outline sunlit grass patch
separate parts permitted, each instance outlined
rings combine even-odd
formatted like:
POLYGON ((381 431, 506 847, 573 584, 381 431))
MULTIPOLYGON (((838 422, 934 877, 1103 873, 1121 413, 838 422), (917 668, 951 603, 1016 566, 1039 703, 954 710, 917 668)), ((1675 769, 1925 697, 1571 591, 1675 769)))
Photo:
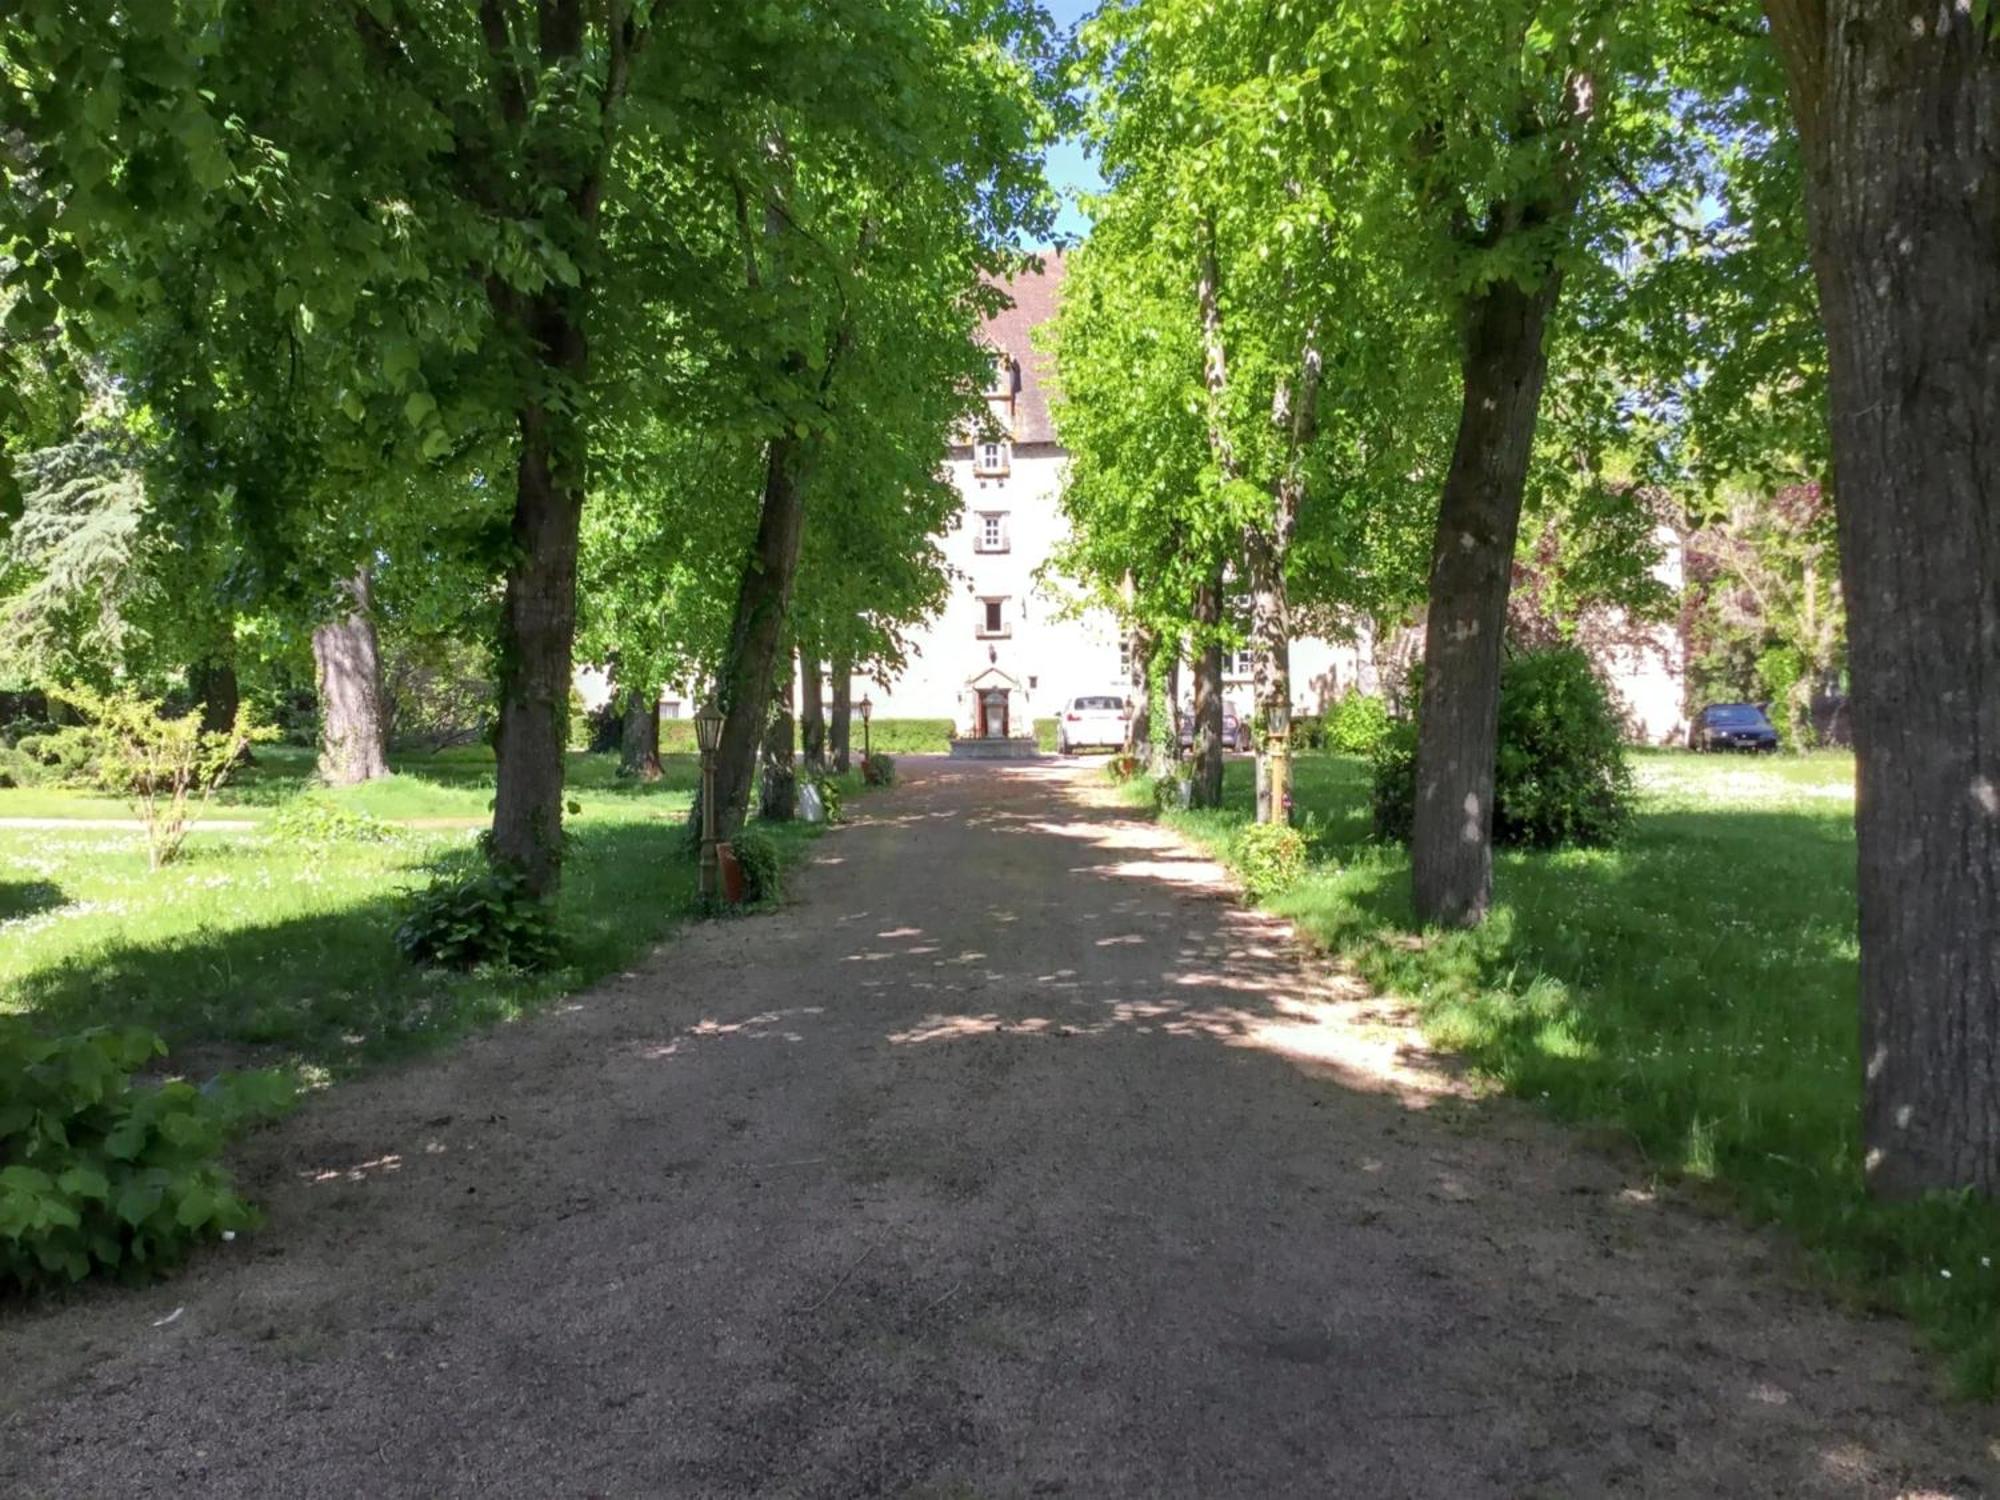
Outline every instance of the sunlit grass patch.
MULTIPOLYGON (((216 817, 251 817, 252 827, 196 829, 181 863, 149 872, 140 834, 111 828, 0 828, 0 1012, 24 1013, 52 1032, 111 1022, 159 1031, 180 1061, 198 1070, 247 1063, 290 1063, 324 1078, 515 1015, 630 963, 695 909, 696 868, 682 833, 695 773, 680 760, 655 784, 617 779, 614 756, 571 756, 567 855, 557 911, 563 962, 554 972, 442 974, 411 966, 391 940, 408 893, 441 867, 471 862, 492 795, 492 757, 484 748, 401 762, 398 776, 357 789, 311 789, 310 796, 396 823, 383 837, 321 841, 286 838, 269 816, 305 792, 311 757, 267 751, 216 817)), ((787 859, 796 859, 811 831, 796 825, 773 830, 787 859)), ((40 805, 63 808, 64 793, 34 791, 40 805)), ((22 815, 1 798, 0 815, 22 815)))

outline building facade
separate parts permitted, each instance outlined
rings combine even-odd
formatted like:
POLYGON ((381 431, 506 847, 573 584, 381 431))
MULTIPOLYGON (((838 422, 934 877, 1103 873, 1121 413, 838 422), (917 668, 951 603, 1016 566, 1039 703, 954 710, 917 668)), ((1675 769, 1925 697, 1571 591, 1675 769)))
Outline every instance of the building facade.
MULTIPOLYGON (((1068 533, 1060 501, 1066 458, 1051 421, 1047 376, 1049 356, 1035 347, 1034 331, 1054 315, 1065 269, 1060 255, 1049 254, 1042 271, 1022 274, 1007 285, 1013 304, 988 322, 984 335, 994 354, 994 373, 986 393, 987 423, 946 454, 947 471, 965 504, 942 545, 952 579, 949 604, 911 639, 908 668, 892 681, 859 682, 883 717, 949 719, 960 738, 1031 739, 1034 719, 1052 717, 1073 696, 1132 692, 1132 679, 1121 624, 1109 611, 1077 608, 1074 590, 1049 575, 1048 562, 1068 533)), ((1613 631, 1600 661, 1622 700, 1635 740, 1673 743, 1685 735, 1679 633, 1662 627, 1613 631)), ((1320 713, 1353 688, 1379 692, 1377 658, 1366 640, 1345 644, 1305 636, 1292 644, 1293 713, 1320 713)), ((1252 707, 1251 657, 1244 649, 1225 663, 1226 706, 1247 719, 1252 707)), ((1680 558, 1674 553, 1662 563, 1664 581, 1679 589, 1680 558)))

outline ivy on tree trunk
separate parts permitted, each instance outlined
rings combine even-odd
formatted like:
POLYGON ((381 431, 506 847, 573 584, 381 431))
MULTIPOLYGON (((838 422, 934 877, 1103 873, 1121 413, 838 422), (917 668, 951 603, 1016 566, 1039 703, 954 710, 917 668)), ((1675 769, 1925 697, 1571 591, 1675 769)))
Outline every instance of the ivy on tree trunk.
POLYGON ((797 735, 789 680, 782 679, 774 683, 769 703, 768 723, 761 746, 760 819, 769 822, 791 821, 796 815, 797 770, 796 761, 797 735))

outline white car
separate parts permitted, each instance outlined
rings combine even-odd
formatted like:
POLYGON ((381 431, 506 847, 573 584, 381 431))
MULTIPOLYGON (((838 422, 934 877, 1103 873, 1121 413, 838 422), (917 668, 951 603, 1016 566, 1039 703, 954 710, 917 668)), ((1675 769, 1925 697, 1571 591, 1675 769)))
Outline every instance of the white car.
POLYGON ((1060 754, 1068 755, 1084 748, 1122 749, 1126 741, 1128 713, 1124 699, 1113 695, 1081 695, 1071 699, 1064 705, 1057 722, 1057 749, 1060 754))

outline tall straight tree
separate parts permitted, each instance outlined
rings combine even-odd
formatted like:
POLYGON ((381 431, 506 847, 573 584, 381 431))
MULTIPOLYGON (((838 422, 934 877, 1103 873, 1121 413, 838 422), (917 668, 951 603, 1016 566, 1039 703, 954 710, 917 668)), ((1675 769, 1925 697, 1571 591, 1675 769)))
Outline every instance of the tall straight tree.
POLYGON ((1849 627, 1856 751, 1866 1172, 1872 1190, 1889 1197, 1963 1188, 2000 1196, 2000 454, 1991 429, 2000 407, 2000 30, 1994 7, 1845 0, 1765 0, 1773 38, 1785 62, 1804 157, 1810 239, 1830 357, 1835 502, 1849 627))

